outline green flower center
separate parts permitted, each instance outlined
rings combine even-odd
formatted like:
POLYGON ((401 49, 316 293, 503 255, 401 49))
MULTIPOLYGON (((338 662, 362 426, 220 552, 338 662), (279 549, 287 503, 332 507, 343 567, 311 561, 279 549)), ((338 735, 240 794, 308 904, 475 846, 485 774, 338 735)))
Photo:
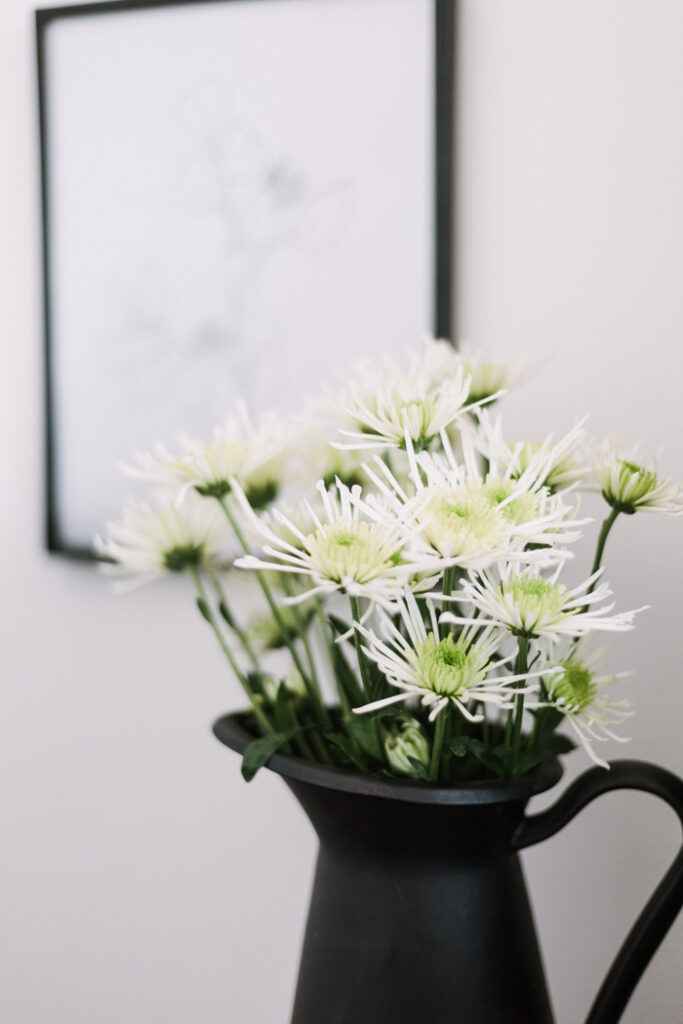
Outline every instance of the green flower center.
POLYGON ((485 665, 475 652, 467 649, 461 641, 456 641, 452 634, 437 642, 434 635, 430 633, 425 641, 416 649, 415 656, 416 675, 421 686, 443 696, 460 696, 468 689, 482 681, 486 674, 485 665))
POLYGON ((337 478, 346 486, 350 489, 357 485, 361 486, 365 483, 361 470, 353 470, 345 471, 340 467, 332 469, 324 475, 323 480, 326 488, 329 489, 335 485, 337 478))
POLYGON ((598 689, 597 685, 593 681, 593 675, 581 662, 571 659, 561 664, 565 673, 552 685, 552 695, 555 700, 561 700, 564 706, 574 712, 580 712, 590 705, 594 699, 598 689))
POLYGON ((201 565, 203 554, 203 546, 189 543, 184 545, 178 545, 169 549, 163 553, 163 565, 168 571, 175 572, 182 572, 189 568, 195 568, 201 565))
POLYGON ((247 486, 245 491, 247 499, 252 509, 257 510, 263 509, 272 503, 279 493, 279 487, 277 482, 273 480, 264 480, 264 481, 247 486))
POLYGON ((506 522, 502 511, 481 493, 473 493, 463 487, 444 493, 438 493, 428 506, 429 519, 426 529, 427 536, 433 546, 447 557, 496 548, 503 542, 506 532, 506 522))
POLYGON ((568 589, 563 584, 554 584, 542 578, 525 574, 504 584, 502 588, 503 595, 510 595, 520 617, 522 633, 533 635, 537 629, 550 624, 559 618, 563 618, 572 613, 564 611, 568 596, 568 589))
POLYGON ((328 579, 339 582, 349 579, 365 582, 387 571, 400 560, 400 552, 397 543, 389 543, 378 524, 343 519, 328 527, 317 531, 306 538, 306 548, 309 552, 317 570, 328 579))
POLYGON ((633 504, 643 499, 657 487, 658 481, 657 475, 643 467, 626 460, 620 460, 619 480, 618 478, 619 489, 623 492, 623 499, 626 504, 633 504))
MULTIPOLYGON (((412 400, 401 403, 398 407, 400 419, 400 424, 402 428, 406 425, 415 450, 419 451, 427 447, 434 438, 434 434, 428 429, 434 413, 434 408, 432 400, 412 400)), ((404 440, 401 447, 405 447, 404 440)))
POLYGON ((195 489, 201 496, 206 497, 221 498, 227 495, 231 490, 229 482, 223 479, 200 485, 195 485, 195 489))
POLYGON ((510 523, 518 525, 531 521, 538 517, 538 502, 536 496, 527 492, 519 494, 509 500, 515 489, 515 482, 500 477, 489 476, 483 486, 482 491, 494 507, 501 506, 500 511, 510 523))
POLYGON ((503 388, 507 374, 505 365, 488 362, 477 364, 464 364, 464 369, 471 377, 470 391, 468 397, 468 402, 475 402, 488 398, 503 388))

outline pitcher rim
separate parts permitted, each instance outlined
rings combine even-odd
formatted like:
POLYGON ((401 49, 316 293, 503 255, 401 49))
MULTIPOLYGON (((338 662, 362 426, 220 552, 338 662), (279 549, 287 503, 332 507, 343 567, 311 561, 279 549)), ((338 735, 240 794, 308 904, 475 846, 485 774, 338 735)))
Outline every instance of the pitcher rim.
MULTIPOLYGON (((341 767, 327 765, 286 754, 276 753, 268 761, 267 768, 282 777, 325 788, 362 795, 415 803, 457 805, 478 805, 527 800, 555 785, 563 775, 563 768, 558 758, 554 758, 539 765, 524 774, 507 779, 484 780, 443 786, 436 786, 411 780, 389 779, 363 774, 341 767)), ((247 716, 243 713, 233 712, 222 716, 213 723, 213 733, 220 742, 241 755, 254 737, 245 727, 244 721, 247 716)))

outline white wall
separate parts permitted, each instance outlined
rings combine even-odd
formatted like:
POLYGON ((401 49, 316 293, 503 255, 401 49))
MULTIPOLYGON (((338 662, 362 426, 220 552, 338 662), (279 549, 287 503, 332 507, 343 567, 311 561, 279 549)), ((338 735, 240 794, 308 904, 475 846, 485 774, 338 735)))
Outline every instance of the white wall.
MULTIPOLYGON (((0 13, 0 438, 3 588, 0 765, 3 835, 0 880, 0 1019, 11 1024, 262 1023, 286 1024, 314 852, 307 824, 282 785, 264 773, 248 788, 240 781, 237 759, 210 737, 209 722, 236 701, 235 691, 182 586, 168 585, 116 599, 91 568, 48 557, 41 549, 41 366, 38 197, 32 21, 26 0, 4 0, 0 13)), ((674 0, 462 0, 460 48, 459 302, 461 335, 498 351, 554 353, 542 376, 508 402, 509 419, 518 433, 561 428, 579 411, 591 410, 596 431, 613 425, 652 446, 666 445, 665 468, 680 472, 681 276, 682 71, 683 7, 674 0)), ((674 853, 680 830, 651 797, 604 797, 563 834, 525 856, 560 1024, 580 1020, 612 952, 645 895, 674 853)), ((677 679, 683 540, 681 521, 642 518, 620 523, 609 551, 610 574, 623 608, 651 602, 636 634, 618 645, 621 661, 637 669, 631 687, 640 707, 628 755, 656 760, 680 772, 681 690, 677 679)), ((676 1021, 681 925, 667 939, 624 1018, 630 1024, 676 1021)))

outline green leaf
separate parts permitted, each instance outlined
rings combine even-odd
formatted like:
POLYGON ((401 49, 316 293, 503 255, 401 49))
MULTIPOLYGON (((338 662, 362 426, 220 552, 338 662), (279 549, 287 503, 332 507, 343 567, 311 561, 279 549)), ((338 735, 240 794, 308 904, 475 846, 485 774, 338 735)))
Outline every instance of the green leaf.
POLYGON ((544 738, 544 745, 550 752, 552 756, 569 753, 578 746, 572 739, 564 734, 558 733, 553 733, 544 738))
POLYGON ((373 721, 374 716, 366 715, 351 715, 346 718, 344 723, 349 734, 366 753, 377 760, 383 760, 382 749, 377 734, 377 730, 373 721))
MULTIPOLYGON (((334 615, 327 613, 326 617, 336 635, 341 636, 349 631, 351 624, 334 615)), ((352 639, 350 636, 348 643, 352 643, 352 639)))
POLYGON ((428 773, 427 769, 423 763, 417 759, 409 756, 408 760, 414 771, 414 776, 425 781, 429 781, 428 773))
POLYGON ((505 767, 503 758, 506 751, 505 746, 499 746, 492 750, 480 740, 474 738, 470 738, 470 747, 472 754, 494 774, 500 777, 504 776, 505 772, 505 767))
POLYGON ((273 712, 273 716, 275 724, 277 730, 284 731, 292 727, 292 717, 291 696, 284 682, 280 682, 277 692, 273 712))
POLYGON ((342 733, 325 733, 324 736, 326 740, 339 748, 348 760, 350 762, 363 773, 367 773, 369 768, 367 763, 360 752, 354 746, 350 738, 342 733))
POLYGON ((244 778, 247 782, 251 781, 256 774, 281 747, 286 744, 298 734, 303 731, 301 727, 297 727, 262 737, 251 742, 245 750, 242 762, 241 771, 244 778))
POLYGON ((544 742, 546 738, 560 725, 564 718, 563 713, 553 707, 546 707, 532 712, 537 722, 537 737, 544 742))
POLYGON ((224 620, 230 628, 234 628, 234 619, 229 610, 226 604, 224 599, 221 598, 218 604, 218 609, 220 614, 224 620))
POLYGON ((537 748, 533 750, 521 752, 512 768, 513 774, 522 774, 529 771, 545 761, 552 759, 554 755, 552 750, 545 748, 537 748))
POLYGON ((335 673, 337 684, 344 696, 346 704, 351 708, 362 706, 367 700, 356 675, 345 656, 340 644, 334 644, 335 673))
POLYGON ((462 735, 454 738, 448 743, 447 748, 455 756, 459 758, 465 757, 471 750, 470 742, 472 738, 466 735, 462 735))
POLYGON ((208 604, 205 599, 200 596, 196 597, 196 603, 199 611, 203 618, 208 622, 213 625, 212 615, 208 604))

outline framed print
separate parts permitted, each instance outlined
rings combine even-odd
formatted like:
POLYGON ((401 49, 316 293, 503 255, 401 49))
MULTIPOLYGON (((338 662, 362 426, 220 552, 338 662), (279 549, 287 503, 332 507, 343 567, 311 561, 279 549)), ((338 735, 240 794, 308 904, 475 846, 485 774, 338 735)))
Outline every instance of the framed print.
POLYGON ((89 555, 92 535, 118 511, 130 485, 116 467, 161 439, 171 445, 179 431, 204 434, 242 399, 255 415, 273 406, 289 412, 324 379, 333 384, 351 361, 375 351, 401 352, 425 334, 450 335, 453 0, 203 0, 121 1, 38 10, 37 29, 42 169, 47 427, 47 543, 50 550, 89 555))

